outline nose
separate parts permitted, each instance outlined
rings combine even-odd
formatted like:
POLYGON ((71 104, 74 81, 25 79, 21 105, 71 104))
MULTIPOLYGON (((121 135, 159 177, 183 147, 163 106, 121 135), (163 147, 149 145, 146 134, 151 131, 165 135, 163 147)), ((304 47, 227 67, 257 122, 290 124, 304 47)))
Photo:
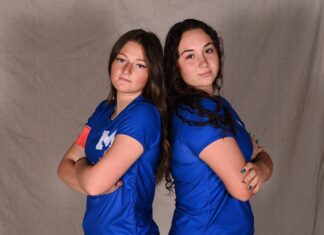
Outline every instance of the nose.
POLYGON ((123 69, 123 73, 126 74, 131 74, 132 72, 132 64, 129 63, 125 64, 125 65, 123 69))
POLYGON ((206 57, 204 56, 206 55, 201 55, 199 63, 200 68, 201 67, 207 67, 208 65, 208 61, 206 57))

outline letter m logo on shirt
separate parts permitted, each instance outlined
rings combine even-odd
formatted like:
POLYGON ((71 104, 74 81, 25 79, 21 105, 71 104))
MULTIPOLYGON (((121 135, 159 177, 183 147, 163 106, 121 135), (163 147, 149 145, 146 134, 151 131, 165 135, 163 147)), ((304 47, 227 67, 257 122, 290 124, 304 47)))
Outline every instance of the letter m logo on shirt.
POLYGON ((96 150, 103 150, 104 146, 105 148, 109 148, 112 144, 115 138, 115 135, 117 131, 116 129, 113 133, 110 134, 110 131, 104 130, 106 131, 103 131, 102 135, 96 146, 96 150))

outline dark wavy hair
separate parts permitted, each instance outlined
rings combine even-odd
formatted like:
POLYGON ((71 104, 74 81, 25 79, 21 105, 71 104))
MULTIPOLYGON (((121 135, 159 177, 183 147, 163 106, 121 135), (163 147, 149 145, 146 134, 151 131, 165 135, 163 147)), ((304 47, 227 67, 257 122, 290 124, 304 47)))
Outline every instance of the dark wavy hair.
POLYGON ((199 126, 210 125, 220 128, 224 131, 228 131, 229 130, 235 133, 233 122, 230 112, 224 104, 224 100, 220 97, 220 92, 223 82, 223 76, 224 54, 222 39, 218 35, 216 31, 209 25, 201 21, 194 19, 186 19, 185 21, 179 22, 172 26, 167 35, 164 50, 164 60, 166 81, 168 92, 168 101, 169 109, 176 113, 179 118, 190 125, 195 125, 199 126), (211 95, 204 91, 195 88, 187 84, 182 78, 178 62, 179 56, 178 48, 183 35, 186 32, 195 29, 201 29, 210 37, 216 50, 219 60, 219 69, 215 79, 212 85, 214 91, 212 95, 211 95), (206 118, 207 121, 196 121, 187 119, 181 115, 180 109, 185 109, 197 114, 202 117, 206 118), (204 98, 209 99, 215 103, 216 110, 211 110, 204 108, 201 104, 201 99, 204 98))
MULTIPOLYGON (((147 100, 153 103, 159 110, 161 115, 162 123, 161 132, 162 130, 161 155, 159 165, 156 174, 156 181, 157 183, 161 182, 164 177, 167 185, 172 182, 169 169, 170 155, 170 144, 169 144, 167 128, 168 124, 168 115, 166 99, 166 89, 163 65, 163 50, 159 39, 154 33, 145 31, 141 29, 136 29, 127 32, 120 37, 114 45, 111 51, 108 66, 108 73, 111 74, 111 70, 112 64, 118 54, 127 42, 132 41, 140 44, 143 48, 145 56, 145 60, 149 73, 149 79, 142 92, 142 96, 147 100)), ((108 102, 113 101, 116 97, 116 90, 110 81, 110 92, 108 98, 108 102)))

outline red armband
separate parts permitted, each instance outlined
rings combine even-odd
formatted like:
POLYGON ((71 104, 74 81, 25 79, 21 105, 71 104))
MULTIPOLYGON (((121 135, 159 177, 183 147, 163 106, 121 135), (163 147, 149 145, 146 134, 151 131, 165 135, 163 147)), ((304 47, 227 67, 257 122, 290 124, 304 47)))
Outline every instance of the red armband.
POLYGON ((85 145, 89 134, 91 129, 89 126, 85 125, 80 134, 76 140, 75 143, 79 145, 84 148, 85 148, 85 145))

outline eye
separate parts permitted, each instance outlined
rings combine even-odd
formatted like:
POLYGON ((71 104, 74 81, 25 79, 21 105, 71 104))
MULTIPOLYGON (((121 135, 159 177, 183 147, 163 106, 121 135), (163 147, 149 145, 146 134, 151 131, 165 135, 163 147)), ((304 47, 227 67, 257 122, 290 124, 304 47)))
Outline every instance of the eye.
POLYGON ((116 61, 119 63, 124 63, 125 61, 126 60, 120 57, 116 57, 115 60, 116 61))
POLYGON ((205 51, 205 53, 210 54, 214 52, 214 49, 212 48, 207 48, 205 51))
POLYGON ((194 54, 189 54, 185 56, 185 60, 189 60, 194 58, 194 54))
POLYGON ((135 67, 139 69, 145 69, 148 67, 146 65, 142 64, 135 64, 135 67))

